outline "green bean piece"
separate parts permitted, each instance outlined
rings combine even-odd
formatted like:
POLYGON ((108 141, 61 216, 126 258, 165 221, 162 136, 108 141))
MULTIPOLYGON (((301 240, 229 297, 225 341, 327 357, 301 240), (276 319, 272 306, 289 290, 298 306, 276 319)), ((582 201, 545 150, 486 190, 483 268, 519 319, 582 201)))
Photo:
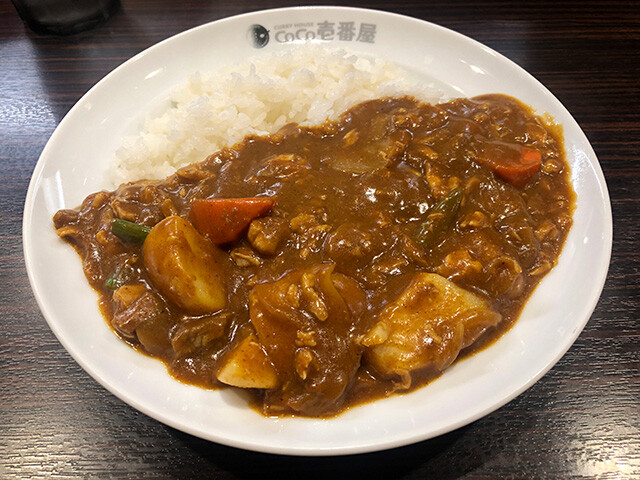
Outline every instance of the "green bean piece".
POLYGON ((150 230, 150 228, 136 223, 121 219, 113 219, 111 226, 112 233, 122 240, 125 241, 135 243, 143 243, 150 230))
POLYGON ((429 249, 433 246, 440 235, 449 228, 455 219, 463 197, 463 188, 456 188, 450 192, 437 204, 432 208, 427 217, 421 226, 417 238, 419 242, 425 249, 429 249))
POLYGON ((116 290, 120 285, 121 281, 119 273, 120 273, 118 270, 109 276, 105 282, 105 287, 110 288, 108 289, 116 290))
POLYGON ((115 290, 129 282, 134 273, 134 269, 131 264, 129 259, 123 263, 116 266, 114 272, 105 280, 104 285, 107 289, 115 290))

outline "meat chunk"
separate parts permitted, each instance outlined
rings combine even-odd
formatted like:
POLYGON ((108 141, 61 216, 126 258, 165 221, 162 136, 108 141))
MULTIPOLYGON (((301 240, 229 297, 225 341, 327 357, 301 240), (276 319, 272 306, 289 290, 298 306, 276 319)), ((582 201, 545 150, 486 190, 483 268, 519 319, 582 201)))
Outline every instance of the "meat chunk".
POLYGON ((262 254, 267 255, 273 255, 276 251, 278 247, 284 239, 289 233, 289 227, 286 220, 274 217, 264 217, 252 221, 249 227, 248 234, 249 241, 253 247, 262 254))
POLYGON ((328 237, 324 247, 327 254, 336 262, 349 263, 360 265, 364 264, 378 245, 374 245, 374 239, 371 230, 355 224, 350 223, 346 223, 341 225, 328 237))
POLYGON ((443 277, 430 273, 418 273, 413 278, 408 287, 380 313, 379 320, 369 332, 361 339, 361 343, 369 349, 365 352, 366 360, 384 375, 399 376, 404 386, 409 387, 411 383, 411 372, 428 367, 441 371, 450 365, 458 355, 460 350, 473 343, 487 328, 497 325, 502 316, 490 308, 486 301, 454 284, 443 277))
POLYGON ((151 182, 143 181, 138 184, 124 184, 119 187, 115 194, 109 197, 111 209, 115 217, 148 226, 152 225, 159 221, 163 216, 161 210, 161 206, 165 198, 151 182))
POLYGON ((294 233, 293 238, 293 243, 296 248, 300 250, 300 257, 304 259, 308 258, 311 253, 319 251, 322 247, 325 238, 331 229, 331 225, 324 223, 320 223, 321 218, 314 214, 308 213, 301 213, 290 220, 289 225, 290 230, 294 233))
POLYGON ((115 311, 112 320, 113 327, 122 335, 127 338, 136 338, 136 331, 142 324, 157 316, 163 314, 165 309, 163 304, 157 296, 142 284, 123 285, 115 291, 113 296, 115 307, 115 311))
POLYGON ((200 348, 209 344, 223 335, 229 317, 229 313, 219 313, 221 314, 190 319, 179 324, 173 331, 171 335, 171 344, 174 351, 177 355, 184 355, 189 354, 200 348))
POLYGON ((515 259, 503 255, 490 262, 486 269, 487 283, 489 293, 496 297, 503 295, 513 298, 520 294, 524 286, 524 275, 521 267, 515 259))
POLYGON ((266 393, 265 404, 271 413, 292 411, 310 415, 318 415, 339 407, 345 390, 359 366, 361 347, 357 345, 351 332, 357 329, 356 320, 361 312, 364 294, 357 284, 341 275, 334 281, 333 264, 322 264, 309 268, 292 271, 277 281, 258 285, 253 288, 249 295, 251 321, 256 330, 259 341, 278 372, 280 388, 266 393))
POLYGON ((340 270, 349 275, 359 280, 365 287, 370 286, 379 287, 388 281, 390 277, 396 276, 404 272, 411 264, 424 265, 424 254, 415 244, 398 226, 389 223, 383 224, 376 222, 360 222, 356 223, 345 223, 340 226, 328 236, 324 244, 324 250, 327 255, 340 266, 340 270))

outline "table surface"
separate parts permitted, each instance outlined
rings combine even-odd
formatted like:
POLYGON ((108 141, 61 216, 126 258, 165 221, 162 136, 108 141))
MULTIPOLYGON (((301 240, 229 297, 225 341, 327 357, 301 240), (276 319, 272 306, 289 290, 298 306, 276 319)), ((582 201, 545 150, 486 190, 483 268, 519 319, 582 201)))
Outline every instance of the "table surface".
MULTIPOLYGON (((555 367, 534 386, 501 409, 465 427, 434 439, 390 451, 348 457, 320 458, 285 457, 241 451, 192 437, 145 416, 107 392, 77 365, 57 341, 39 311, 28 282, 22 253, 21 222, 28 182, 39 155, 51 133, 73 104, 98 80, 128 58, 166 37, 203 23, 256 9, 254 1, 122 0, 122 7, 106 24, 69 38, 38 35, 27 30, 7 0, 0 4, 0 277, 0 368, 0 478, 114 477, 119 478, 248 478, 272 474, 282 478, 358 477, 391 478, 640 478, 640 384, 639 380, 640 214, 640 4, 636 2, 515 2, 461 1, 353 2, 348 5, 388 10, 434 22, 474 38, 512 59, 546 85, 572 113, 595 148, 608 183, 614 216, 614 243, 608 279, 594 314, 574 345, 555 367)), ((287 2, 263 1, 259 8, 287 6, 287 2)))

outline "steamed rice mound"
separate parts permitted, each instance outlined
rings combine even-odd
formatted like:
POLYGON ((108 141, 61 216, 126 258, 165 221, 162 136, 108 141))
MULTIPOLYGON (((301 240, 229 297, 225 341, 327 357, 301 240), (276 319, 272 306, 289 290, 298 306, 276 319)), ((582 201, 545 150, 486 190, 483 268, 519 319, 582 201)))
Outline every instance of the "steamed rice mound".
POLYGON ((144 179, 157 179, 168 176, 184 165, 202 160, 222 147, 232 145, 250 134, 264 135, 275 132, 284 125, 293 122, 308 125, 320 124, 328 119, 335 119, 344 111, 362 101, 393 95, 412 95, 422 100, 432 102, 437 101, 439 96, 430 86, 420 83, 396 65, 377 58, 362 57, 342 50, 331 51, 319 46, 300 46, 290 51, 262 56, 252 61, 212 74, 196 73, 172 94, 170 107, 156 118, 147 118, 139 135, 127 137, 116 153, 114 183, 144 179))

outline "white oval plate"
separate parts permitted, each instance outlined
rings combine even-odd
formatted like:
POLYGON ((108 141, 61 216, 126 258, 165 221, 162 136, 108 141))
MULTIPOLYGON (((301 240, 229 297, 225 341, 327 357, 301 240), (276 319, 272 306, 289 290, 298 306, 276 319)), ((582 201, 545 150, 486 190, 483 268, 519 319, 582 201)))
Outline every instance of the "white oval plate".
POLYGON ((53 332, 76 361, 104 387, 135 408, 164 423, 188 433, 223 444, 257 451, 302 455, 328 455, 366 452, 395 447, 430 438, 463 426, 499 408, 532 385, 562 357, 588 321, 603 287, 611 253, 612 223, 608 192, 598 161, 585 135, 561 103, 541 84, 521 68, 494 51, 462 35, 423 21, 384 12, 348 8, 300 7, 257 12, 217 21, 185 32, 153 46, 120 66, 91 89, 61 122, 44 149, 33 174, 26 200, 23 226, 24 252, 30 281, 38 303, 53 332), (326 41, 332 47, 346 47, 391 60, 434 83, 453 97, 497 92, 515 96, 541 113, 547 113, 564 126, 565 146, 578 202, 573 225, 557 267, 548 275, 534 293, 516 325, 493 346, 453 366, 439 380, 409 395, 397 396, 355 408, 336 418, 324 420, 298 418, 266 419, 248 407, 243 396, 232 391, 208 391, 177 382, 169 376, 163 364, 134 351, 112 333, 98 311, 97 299, 84 277, 78 255, 55 235, 51 217, 58 209, 75 207, 90 193, 108 187, 104 174, 123 136, 134 120, 139 121, 171 88, 184 82, 193 71, 211 71, 263 52, 293 47, 291 43, 278 41, 317 36, 320 21, 353 22, 357 31, 370 32, 359 39, 326 41), (255 49, 247 33, 251 25, 260 24, 270 30, 270 42, 262 49, 255 49))

